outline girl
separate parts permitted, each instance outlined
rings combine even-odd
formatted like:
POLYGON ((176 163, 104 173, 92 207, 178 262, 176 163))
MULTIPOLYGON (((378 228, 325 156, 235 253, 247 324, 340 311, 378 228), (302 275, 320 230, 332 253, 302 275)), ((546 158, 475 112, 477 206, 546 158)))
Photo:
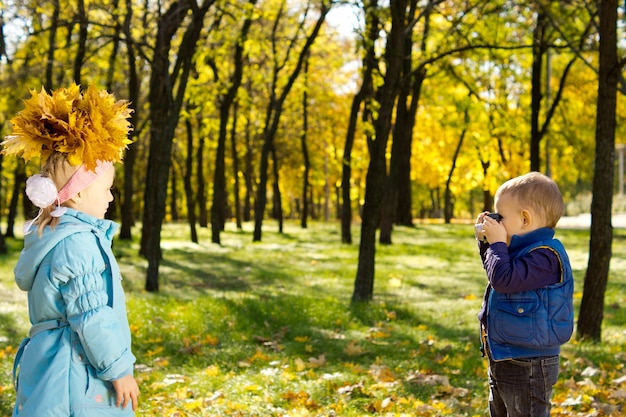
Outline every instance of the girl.
POLYGON ((14 376, 17 393, 13 416, 27 417, 62 416, 132 416, 137 409, 139 389, 133 374, 135 358, 131 350, 131 341, 120 271, 111 249, 112 239, 119 225, 103 218, 113 197, 111 191, 115 173, 113 162, 119 161, 127 142, 129 108, 127 102, 116 102, 111 95, 91 87, 83 94, 77 85, 61 89, 49 95, 43 90, 25 102, 26 108, 12 120, 13 132, 3 143, 5 153, 20 155, 27 159, 39 153, 43 160, 42 173, 28 178, 26 194, 40 210, 36 218, 26 224, 24 247, 15 269, 15 280, 20 289, 28 292, 29 317, 32 325, 29 336, 21 344, 14 362, 14 376))

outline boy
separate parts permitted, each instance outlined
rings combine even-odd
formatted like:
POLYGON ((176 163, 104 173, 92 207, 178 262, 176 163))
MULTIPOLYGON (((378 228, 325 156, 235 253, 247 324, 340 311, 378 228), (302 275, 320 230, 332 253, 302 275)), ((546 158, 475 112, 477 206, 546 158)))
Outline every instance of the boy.
POLYGON ((568 256, 561 242, 554 238, 556 224, 565 211, 561 193, 553 180, 537 171, 506 181, 496 192, 494 207, 497 213, 483 212, 477 216, 476 236, 482 261, 487 274, 488 282, 481 310, 478 316, 481 326, 482 351, 489 358, 489 408, 491 417, 548 417, 550 413, 550 397, 559 373, 560 346, 570 339, 573 329, 573 276, 568 256))

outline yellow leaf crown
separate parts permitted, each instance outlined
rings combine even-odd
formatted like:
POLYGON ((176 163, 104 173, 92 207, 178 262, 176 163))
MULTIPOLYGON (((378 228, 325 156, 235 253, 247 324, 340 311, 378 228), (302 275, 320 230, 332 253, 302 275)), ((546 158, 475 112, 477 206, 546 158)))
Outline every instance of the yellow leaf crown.
POLYGON ((72 165, 84 164, 86 169, 94 171, 99 161, 120 162, 123 157, 123 152, 132 141, 128 139, 128 133, 132 129, 128 119, 132 111, 127 100, 116 101, 113 95, 104 90, 99 91, 93 84, 83 93, 78 85, 73 84, 68 88, 61 88, 49 94, 42 88, 41 92, 31 91, 31 98, 24 101, 26 107, 11 120, 12 132, 2 143, 4 147, 3 153, 21 156, 27 161, 40 155, 42 166, 53 152, 65 154, 72 165))

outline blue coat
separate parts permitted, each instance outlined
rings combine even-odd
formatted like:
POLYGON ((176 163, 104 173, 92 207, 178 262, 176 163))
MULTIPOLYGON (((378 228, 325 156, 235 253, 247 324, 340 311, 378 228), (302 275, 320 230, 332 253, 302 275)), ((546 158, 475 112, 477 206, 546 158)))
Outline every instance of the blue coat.
POLYGON ((35 229, 25 236, 24 247, 15 269, 15 280, 20 289, 28 292, 29 317, 32 325, 29 338, 25 339, 16 357, 15 366, 19 371, 16 383, 17 396, 13 416, 27 417, 68 416, 112 416, 135 415, 130 404, 123 409, 115 406, 116 398, 111 382, 133 372, 135 358, 131 351, 131 341, 120 271, 111 249, 112 239, 118 227, 117 223, 96 218, 69 208, 54 230, 46 226, 41 239, 35 229))

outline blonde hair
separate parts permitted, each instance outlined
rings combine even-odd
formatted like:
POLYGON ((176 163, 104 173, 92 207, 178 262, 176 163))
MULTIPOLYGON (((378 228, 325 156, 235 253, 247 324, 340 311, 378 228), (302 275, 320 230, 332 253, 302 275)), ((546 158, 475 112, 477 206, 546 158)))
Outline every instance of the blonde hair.
POLYGON ((547 227, 554 228, 564 213, 565 207, 562 195, 556 183, 549 177, 538 172, 530 172, 530 173, 511 179, 502 184, 498 189, 495 196, 496 200, 506 195, 517 199, 518 203, 522 205, 528 205, 531 210, 540 216, 545 222, 547 227))
MULTIPOLYGON (((80 165, 72 165, 69 161, 66 154, 58 152, 53 152, 42 167, 41 172, 41 176, 50 178, 54 183, 59 192, 72 176, 80 167, 80 165)), ((35 222, 38 226, 38 233, 41 237, 44 227, 49 225, 53 230, 59 222, 59 217, 55 217, 51 215, 52 211, 58 206, 56 201, 47 207, 43 208, 40 216, 35 222)))

